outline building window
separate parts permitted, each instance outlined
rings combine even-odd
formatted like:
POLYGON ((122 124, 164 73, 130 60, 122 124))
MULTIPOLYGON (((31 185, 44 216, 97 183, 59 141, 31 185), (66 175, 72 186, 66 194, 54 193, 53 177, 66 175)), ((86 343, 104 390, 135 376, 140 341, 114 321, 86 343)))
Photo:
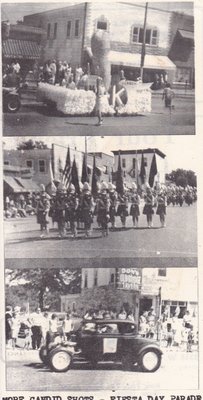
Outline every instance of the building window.
POLYGON ((76 20, 75 21, 75 37, 79 37, 79 32, 80 20, 78 19, 76 20))
POLYGON ((56 39, 57 35, 57 23, 54 23, 54 32, 53 39, 56 39))
POLYGON ((39 172, 41 173, 45 173, 45 167, 46 165, 45 160, 39 160, 39 172))
POLYGON ((5 160, 4 163, 4 165, 10 165, 10 162, 5 160))
POLYGON ((126 159, 123 158, 122 161, 122 168, 126 168, 126 159))
POLYGON ((48 22, 47 29, 47 39, 50 39, 51 28, 51 24, 49 23, 48 22))
MULTIPOLYGON (((157 45, 158 43, 158 30, 156 29, 146 29, 146 34, 145 43, 149 45, 157 45)), ((132 29, 132 42, 134 43, 138 43, 142 44, 143 42, 144 32, 143 28, 135 26, 132 29)))
POLYGON ((148 162, 147 157, 144 157, 144 166, 147 167, 148 162))
POLYGON ((67 38, 70 38, 71 36, 71 24, 72 26, 71 21, 68 21, 67 24, 67 38))
POLYGON ((162 277, 166 277, 167 276, 167 272, 166 268, 159 268, 158 271, 158 276, 162 277))
POLYGON ((110 284, 114 284, 115 282, 115 274, 113 273, 111 273, 110 278, 110 284))
POLYGON ((94 286, 97 287, 98 285, 98 271, 96 268, 94 271, 94 286))
POLYGON ((33 160, 26 160, 26 167, 31 168, 33 168, 33 160))
POLYGON ((85 271, 84 280, 84 288, 87 288, 88 286, 88 275, 87 271, 85 271))

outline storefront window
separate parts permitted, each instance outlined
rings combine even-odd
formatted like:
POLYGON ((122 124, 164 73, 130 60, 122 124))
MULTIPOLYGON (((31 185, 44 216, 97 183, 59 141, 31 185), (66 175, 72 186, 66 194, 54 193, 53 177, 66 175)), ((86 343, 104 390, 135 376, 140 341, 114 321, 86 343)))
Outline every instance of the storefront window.
MULTIPOLYGON (((146 32, 145 43, 149 45, 157 45, 158 43, 158 33, 157 29, 146 29, 146 32)), ((140 27, 134 26, 132 30, 132 42, 134 43, 138 43, 142 44, 143 43, 144 31, 142 27, 140 27)))

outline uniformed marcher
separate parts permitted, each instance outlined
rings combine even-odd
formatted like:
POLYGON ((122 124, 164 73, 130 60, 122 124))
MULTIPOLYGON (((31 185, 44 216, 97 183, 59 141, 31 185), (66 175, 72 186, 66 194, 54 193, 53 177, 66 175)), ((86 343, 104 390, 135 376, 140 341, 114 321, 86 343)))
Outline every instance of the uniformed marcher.
POLYGON ((73 184, 71 184, 67 190, 66 204, 65 211, 65 218, 66 222, 69 222, 71 231, 72 237, 76 237, 77 235, 77 222, 78 218, 77 214, 79 205, 79 200, 77 195, 75 191, 75 188, 73 184))
POLYGON ((154 213, 153 207, 154 205, 154 197, 152 193, 152 189, 148 186, 146 188, 146 193, 144 195, 144 200, 145 204, 143 210, 143 214, 146 215, 147 218, 148 228, 151 228, 152 226, 152 217, 154 213))
POLYGON ((109 182, 108 187, 110 202, 110 209, 109 211, 111 226, 113 230, 116 226, 115 222, 116 212, 117 203, 118 199, 118 195, 115 189, 117 188, 111 183, 110 184, 109 182))
POLYGON ((161 227, 165 227, 165 219, 166 211, 167 199, 163 189, 161 188, 158 193, 157 196, 157 202, 158 206, 157 209, 156 214, 160 216, 161 227))
POLYGON ((133 225, 134 227, 138 227, 138 223, 140 212, 139 208, 140 200, 140 196, 138 194, 137 189, 137 185, 134 183, 132 183, 132 190, 131 203, 130 214, 132 217, 133 225))
POLYGON ((61 238, 65 237, 66 233, 65 225, 66 225, 65 215, 66 201, 66 191, 65 186, 61 183, 60 183, 57 188, 55 203, 55 211, 54 209, 55 220, 58 224, 58 230, 60 239, 61 238))
POLYGON ((48 236, 49 233, 49 229, 48 224, 49 224, 49 220, 48 215, 49 217, 50 203, 50 197, 45 191, 45 187, 42 183, 40 186, 41 191, 37 200, 36 212, 37 218, 37 223, 40 224, 40 230, 41 232, 40 237, 43 238, 44 236, 44 232, 43 234, 44 230, 48 236))
POLYGON ((93 222, 93 216, 94 204, 92 195, 90 190, 90 186, 86 181, 83 186, 80 203, 81 210, 81 214, 82 220, 84 223, 85 233, 85 237, 89 237, 91 234, 91 226, 93 222))
POLYGON ((128 215, 128 203, 127 188, 124 188, 124 190, 122 194, 118 194, 118 201, 119 203, 117 211, 117 216, 121 216, 120 217, 122 223, 122 227, 125 228, 126 226, 126 218, 128 215))
POLYGON ((110 220, 110 214, 109 216, 110 208, 110 199, 109 194, 107 190, 108 188, 108 184, 104 182, 103 182, 101 186, 101 191, 97 199, 96 206, 97 213, 98 217, 98 223, 100 224, 102 233, 102 236, 108 236, 109 231, 108 224, 110 220))

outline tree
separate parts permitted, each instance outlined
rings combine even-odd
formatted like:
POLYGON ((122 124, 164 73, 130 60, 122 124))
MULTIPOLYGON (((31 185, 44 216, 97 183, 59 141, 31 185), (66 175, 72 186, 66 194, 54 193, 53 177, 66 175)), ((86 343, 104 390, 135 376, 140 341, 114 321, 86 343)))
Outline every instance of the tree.
POLYGON ((17 147, 17 150, 26 150, 41 149, 48 149, 47 143, 46 145, 43 141, 35 141, 31 139, 30 140, 24 141, 20 143, 17 147))
POLYGON ((172 170, 172 172, 168 174, 166 174, 166 180, 168 180, 177 185, 178 186, 186 187, 188 185, 194 187, 198 186, 197 185, 196 176, 194 172, 192 170, 176 169, 177 170, 172 170))
POLYGON ((61 294, 68 294, 80 293, 81 287, 81 269, 74 270, 68 269, 45 269, 39 268, 35 270, 31 269, 15 270, 9 270, 7 274, 7 283, 6 288, 7 294, 12 291, 13 301, 11 297, 12 302, 17 299, 18 303, 22 297, 24 302, 33 300, 33 295, 38 306, 43 310, 48 303, 56 302, 56 294, 59 298, 61 294))

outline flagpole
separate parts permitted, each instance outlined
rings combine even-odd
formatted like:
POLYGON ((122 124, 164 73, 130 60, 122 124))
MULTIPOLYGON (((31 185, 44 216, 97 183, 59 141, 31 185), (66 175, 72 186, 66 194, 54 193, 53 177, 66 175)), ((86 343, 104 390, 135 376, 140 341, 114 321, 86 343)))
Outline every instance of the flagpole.
POLYGON ((143 28, 143 39, 141 53, 141 58, 140 69, 140 73, 141 81, 143 81, 143 73, 144 65, 145 55, 146 33, 147 17, 148 6, 148 2, 146 2, 145 9, 144 23, 143 28))

